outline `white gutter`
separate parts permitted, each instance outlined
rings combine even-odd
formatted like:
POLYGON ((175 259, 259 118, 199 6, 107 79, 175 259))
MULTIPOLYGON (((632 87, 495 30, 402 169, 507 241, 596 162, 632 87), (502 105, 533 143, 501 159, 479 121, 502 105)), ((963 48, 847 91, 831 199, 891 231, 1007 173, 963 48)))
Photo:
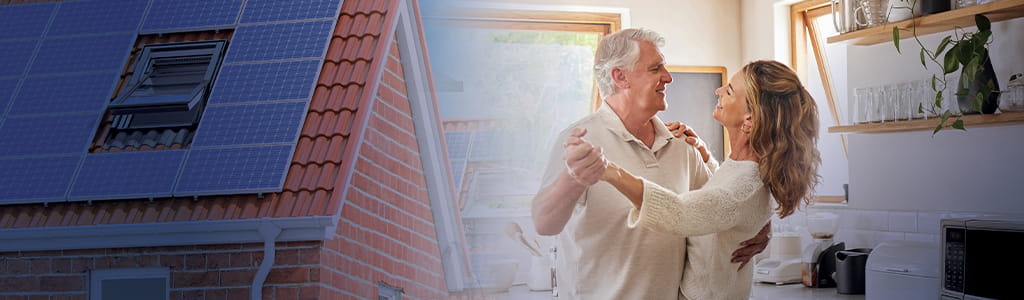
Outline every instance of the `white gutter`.
POLYGON ((258 229, 259 232, 264 239, 264 258, 255 275, 251 290, 250 299, 255 300, 262 300, 262 287, 275 261, 275 242, 282 230, 271 222, 262 222, 258 229))
POLYGON ((192 245, 248 243, 262 243, 266 241, 260 230, 261 224, 268 223, 280 229, 276 241, 311 241, 332 239, 339 220, 338 216, 318 216, 319 217, 271 218, 236 220, 154 223, 142 224, 92 225, 80 226, 0 229, 0 252, 84 249, 192 245))

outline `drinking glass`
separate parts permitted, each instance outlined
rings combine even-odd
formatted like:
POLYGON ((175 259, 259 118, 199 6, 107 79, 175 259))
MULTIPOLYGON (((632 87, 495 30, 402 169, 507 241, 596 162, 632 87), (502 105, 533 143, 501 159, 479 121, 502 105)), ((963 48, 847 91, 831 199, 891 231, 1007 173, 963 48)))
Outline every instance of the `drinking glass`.
POLYGON ((855 88, 855 93, 853 109, 851 109, 852 115, 850 119, 852 123, 866 123, 872 121, 869 113, 871 112, 871 102, 874 101, 873 96, 873 92, 871 88, 855 88))

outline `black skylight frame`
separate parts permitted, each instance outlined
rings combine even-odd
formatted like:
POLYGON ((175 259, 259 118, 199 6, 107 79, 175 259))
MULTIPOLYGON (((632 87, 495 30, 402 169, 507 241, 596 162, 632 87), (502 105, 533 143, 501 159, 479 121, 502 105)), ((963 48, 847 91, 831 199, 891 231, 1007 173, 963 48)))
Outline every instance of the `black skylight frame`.
POLYGON ((191 126, 197 124, 212 87, 212 83, 220 66, 227 44, 226 40, 205 41, 161 44, 144 46, 136 62, 133 74, 129 80, 126 89, 107 106, 114 117, 113 127, 117 129, 134 129, 164 127, 191 126))

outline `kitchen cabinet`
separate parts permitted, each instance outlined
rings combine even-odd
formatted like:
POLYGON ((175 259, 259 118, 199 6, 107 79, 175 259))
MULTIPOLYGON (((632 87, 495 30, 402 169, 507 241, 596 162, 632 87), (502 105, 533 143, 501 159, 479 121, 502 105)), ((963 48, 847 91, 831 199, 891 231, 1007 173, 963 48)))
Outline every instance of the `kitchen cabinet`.
MULTIPOLYGON (((998 0, 987 3, 948 11, 907 20, 864 29, 834 36, 827 38, 828 43, 846 43, 854 45, 872 45, 892 42, 892 28, 897 25, 902 31, 901 38, 905 40, 913 38, 910 27, 917 25, 917 36, 948 31, 958 27, 969 27, 974 26, 974 15, 982 14, 988 17, 992 22, 996 22, 1024 17, 1024 0, 998 0)), ((870 133, 912 131, 931 131, 938 125, 939 119, 933 118, 926 120, 890 121, 882 123, 873 123, 857 124, 829 127, 829 133, 870 133)), ((1024 112, 1003 112, 1005 113, 982 115, 967 115, 962 117, 966 128, 993 126, 1004 126, 1024 124, 1024 112)), ((952 124, 951 120, 946 124, 952 124)))

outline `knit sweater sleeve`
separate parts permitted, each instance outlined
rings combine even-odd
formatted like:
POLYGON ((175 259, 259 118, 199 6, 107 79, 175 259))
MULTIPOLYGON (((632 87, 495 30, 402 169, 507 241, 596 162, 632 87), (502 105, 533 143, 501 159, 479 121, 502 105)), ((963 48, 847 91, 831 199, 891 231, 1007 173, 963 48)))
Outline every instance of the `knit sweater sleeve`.
POLYGON ((694 236, 718 232, 738 225, 752 213, 755 206, 747 202, 758 200, 753 194, 764 186, 760 179, 757 163, 746 161, 734 161, 728 158, 701 189, 677 194, 653 182, 644 179, 643 203, 641 209, 631 208, 626 224, 631 228, 638 226, 660 232, 670 233, 682 236, 694 236))

